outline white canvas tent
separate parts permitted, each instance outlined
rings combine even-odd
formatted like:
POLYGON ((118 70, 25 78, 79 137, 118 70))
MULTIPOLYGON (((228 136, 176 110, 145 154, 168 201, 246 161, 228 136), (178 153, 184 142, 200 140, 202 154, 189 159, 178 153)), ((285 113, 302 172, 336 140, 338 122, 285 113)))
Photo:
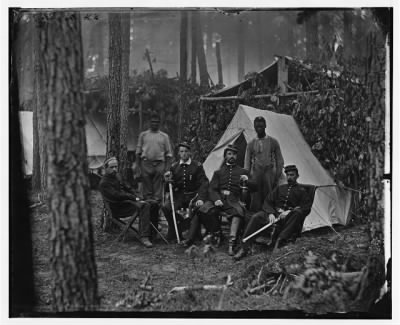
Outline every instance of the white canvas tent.
MULTIPOLYGON (((106 122, 106 113, 92 113, 86 117, 86 123, 85 127, 88 155, 89 168, 94 169, 99 168, 102 164, 105 158, 106 150, 107 129, 106 122)), ((20 111, 19 113, 23 143, 24 155, 24 169, 26 175, 32 175, 33 157, 33 125, 32 121, 33 113, 29 111, 20 111)), ((134 119, 129 117, 128 126, 128 151, 134 151, 136 148, 136 143, 138 136, 138 129, 139 131, 138 122, 134 119)))
MULTIPOLYGON (((222 136, 216 146, 209 155, 204 163, 204 168, 207 176, 210 180, 214 171, 219 168, 223 160, 223 152, 225 147, 229 144, 236 143, 239 147, 240 151, 238 156, 244 157, 247 143, 257 135, 252 124, 256 116, 263 116, 267 122, 267 133, 275 138, 279 141, 281 149, 284 159, 285 165, 294 164, 298 167, 300 176, 298 180, 299 183, 322 186, 335 184, 333 179, 321 165, 315 156, 313 155, 309 146, 304 139, 293 117, 289 115, 280 114, 243 105, 239 105, 239 108, 222 136)), ((303 231, 326 226, 332 226, 332 224, 347 224, 349 219, 349 213, 351 201, 351 193, 343 189, 334 186, 317 188, 311 212, 307 217, 304 224, 303 231)))

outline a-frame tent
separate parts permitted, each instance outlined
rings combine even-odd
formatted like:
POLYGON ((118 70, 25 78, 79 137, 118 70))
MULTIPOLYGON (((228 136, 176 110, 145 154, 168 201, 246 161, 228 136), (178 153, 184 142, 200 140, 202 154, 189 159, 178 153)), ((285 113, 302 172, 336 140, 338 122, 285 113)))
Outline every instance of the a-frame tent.
MULTIPOLYGON (((326 186, 336 184, 327 171, 323 168, 311 151, 292 116, 254 108, 249 106, 239 105, 236 113, 222 136, 216 146, 211 152, 204 163, 204 168, 207 176, 210 180, 214 171, 219 168, 223 160, 223 152, 225 147, 229 144, 235 143, 239 148, 238 163, 242 164, 245 157, 247 143, 256 136, 253 124, 255 117, 262 116, 267 120, 267 134, 277 139, 280 145, 285 165, 294 164, 298 167, 300 176, 298 180, 299 183, 321 186, 317 188, 311 212, 306 219, 304 224, 303 231, 336 224, 340 224, 344 225, 348 223, 351 201, 351 192, 337 186, 326 186)), ((284 175, 280 182, 285 182, 284 175)))

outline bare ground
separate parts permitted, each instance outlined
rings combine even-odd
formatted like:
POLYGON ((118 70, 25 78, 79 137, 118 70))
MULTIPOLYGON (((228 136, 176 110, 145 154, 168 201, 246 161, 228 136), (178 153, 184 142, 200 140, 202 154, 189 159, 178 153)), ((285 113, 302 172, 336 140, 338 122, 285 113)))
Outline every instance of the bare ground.
MULTIPOLYGON (((227 247, 226 243, 207 256, 201 255, 202 245, 188 253, 185 249, 175 244, 166 245, 161 239, 156 240, 154 248, 148 249, 137 242, 133 236, 127 236, 125 242, 116 242, 117 234, 102 233, 99 226, 102 209, 102 203, 98 192, 92 191, 95 258, 97 267, 99 292, 101 299, 98 311, 159 311, 163 312, 190 311, 214 311, 219 309, 226 311, 261 310, 302 310, 307 309, 303 301, 283 299, 283 292, 270 292, 262 290, 254 295, 247 295, 244 289, 250 285, 263 266, 274 264, 279 268, 302 262, 310 249, 317 255, 327 256, 333 251, 340 252, 342 258, 351 258, 351 269, 360 270, 365 265, 368 258, 368 242, 367 229, 365 225, 342 227, 336 227, 337 234, 331 228, 325 228, 306 233, 293 244, 285 246, 272 253, 257 245, 251 255, 238 262, 233 261, 227 254, 227 247), (192 290, 167 294, 175 286, 216 284, 221 285, 225 283, 227 275, 231 275, 233 283, 226 291, 221 301, 221 290, 208 291, 200 290, 192 290), (139 288, 147 276, 150 291, 139 288)), ((49 261, 49 219, 46 205, 33 209, 33 235, 35 284, 38 300, 37 311, 51 312, 51 277, 49 261)), ((307 310, 318 314, 320 310, 307 310)), ((165 234, 166 228, 161 230, 165 234)), ((276 270, 270 270, 272 274, 276 270)))

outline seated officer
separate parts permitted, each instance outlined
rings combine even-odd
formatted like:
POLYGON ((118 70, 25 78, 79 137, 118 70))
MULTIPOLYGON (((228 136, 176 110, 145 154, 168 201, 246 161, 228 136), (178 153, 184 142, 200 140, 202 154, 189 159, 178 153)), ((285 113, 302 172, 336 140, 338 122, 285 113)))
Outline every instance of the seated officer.
MULTIPOLYGON (((184 218, 187 217, 186 209, 189 208, 189 204, 192 200, 195 210, 202 206, 207 197, 208 181, 203 168, 202 164, 195 160, 191 159, 191 149, 189 143, 183 142, 178 145, 178 153, 180 160, 171 165, 171 169, 164 176, 167 183, 172 183, 174 205, 175 211, 184 211, 184 213, 175 213, 177 220, 178 231, 180 239, 182 239, 182 232, 185 225, 189 226, 190 220, 184 222, 184 218)), ((172 240, 176 239, 176 236, 172 213, 171 198, 165 202, 165 203, 162 209, 168 223, 168 228, 167 239, 172 240)), ((198 231, 198 227, 193 227, 190 237, 194 238, 198 231)))
POLYGON ((150 240, 151 235, 150 222, 150 218, 151 212, 154 208, 153 204, 142 200, 139 197, 132 189, 121 181, 118 172, 118 160, 114 157, 110 157, 104 162, 105 174, 102 178, 99 185, 99 189, 104 199, 109 203, 113 216, 117 218, 123 218, 131 216, 138 208, 140 211, 140 227, 139 231, 142 242, 144 246, 149 248, 153 246, 150 240))
POLYGON ((228 251, 229 255, 233 255, 237 239, 240 226, 244 223, 246 212, 245 204, 241 200, 241 182, 248 182, 249 189, 253 189, 256 187, 255 182, 249 180, 249 172, 236 164, 238 149, 233 145, 228 145, 224 152, 224 161, 220 169, 214 172, 209 188, 209 196, 210 200, 199 210, 202 212, 208 213, 209 217, 219 220, 219 216, 223 211, 231 222, 229 241, 229 247, 228 251))
MULTIPOLYGON (((263 204, 263 210, 254 214, 251 218, 244 232, 243 238, 245 238, 258 230, 268 223, 274 223, 270 246, 275 246, 279 247, 290 241, 295 241, 298 236, 300 236, 305 218, 310 213, 313 201, 313 197, 307 188, 308 186, 297 183, 299 175, 296 165, 290 165, 285 167, 285 171, 287 178, 287 184, 280 185, 268 195, 263 204)), ((247 255, 250 245, 255 238, 253 237, 241 245, 243 246, 233 258, 238 260, 247 255)))

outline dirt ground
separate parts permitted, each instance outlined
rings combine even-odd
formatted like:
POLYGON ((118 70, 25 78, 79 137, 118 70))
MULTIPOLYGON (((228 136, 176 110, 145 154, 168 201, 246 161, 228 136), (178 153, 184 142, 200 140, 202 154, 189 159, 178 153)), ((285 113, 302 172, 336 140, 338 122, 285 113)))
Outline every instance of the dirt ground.
MULTIPOLYGON (((200 253, 205 245, 200 245, 189 252, 176 244, 166 244, 160 239, 155 240, 153 249, 144 248, 131 234, 122 242, 116 241, 117 233, 103 233, 99 227, 102 210, 102 202, 98 192, 93 190, 91 197, 93 212, 95 258, 97 267, 100 301, 99 311, 162 311, 211 311, 220 310, 227 311, 260 310, 303 310, 302 301, 289 302, 283 299, 283 294, 278 292, 261 291, 254 295, 248 295, 244 290, 247 285, 267 262, 275 262, 282 267, 295 263, 303 263, 304 257, 310 250, 319 255, 327 255, 332 251, 339 251, 344 257, 352 255, 353 270, 360 270, 368 258, 368 242, 367 229, 364 225, 341 227, 335 227, 336 233, 331 228, 324 228, 305 233, 295 243, 283 247, 272 253, 260 245, 256 245, 251 255, 238 262, 233 261, 227 253, 227 242, 206 256, 200 253), (167 294, 171 289, 178 286, 197 285, 224 285, 229 274, 231 276, 233 284, 227 288, 221 301, 222 290, 205 291, 201 290, 192 290, 167 294), (149 280, 147 284, 151 290, 146 290, 139 288, 147 276, 149 280)), ((33 209, 33 233, 35 284, 38 300, 37 312, 50 312, 51 308, 49 256, 49 220, 46 205, 33 209)), ((162 223, 162 233, 166 234, 166 225, 162 223)), ((310 311, 318 313, 318 309, 310 311)))

